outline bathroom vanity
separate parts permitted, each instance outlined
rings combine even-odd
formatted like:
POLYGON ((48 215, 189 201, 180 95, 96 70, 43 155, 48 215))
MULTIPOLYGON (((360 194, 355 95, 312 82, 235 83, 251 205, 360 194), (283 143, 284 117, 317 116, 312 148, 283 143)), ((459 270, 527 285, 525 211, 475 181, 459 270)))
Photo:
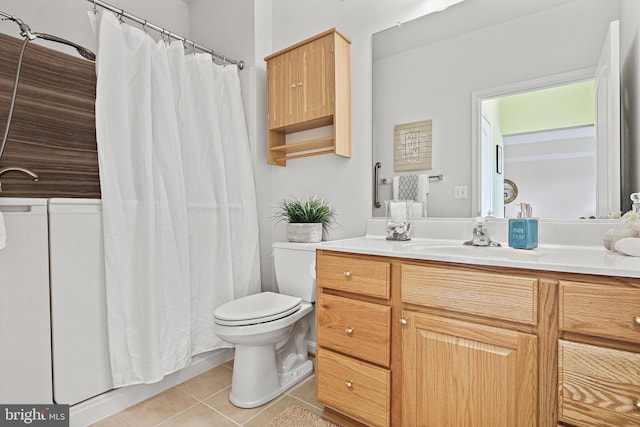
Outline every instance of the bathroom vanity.
POLYGON ((393 242, 374 236, 324 243, 317 253, 317 399, 326 406, 325 417, 342 425, 401 426, 473 425, 478 426, 592 426, 601 425, 640 426, 640 258, 631 258, 596 247, 542 246, 533 251, 499 248, 464 247, 457 241, 415 239, 409 242, 393 242))

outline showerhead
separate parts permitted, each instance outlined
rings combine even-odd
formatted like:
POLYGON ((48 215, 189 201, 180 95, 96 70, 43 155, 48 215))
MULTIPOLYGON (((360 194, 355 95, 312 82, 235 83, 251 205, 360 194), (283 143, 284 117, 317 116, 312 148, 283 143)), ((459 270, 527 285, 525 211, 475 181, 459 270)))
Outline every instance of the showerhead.
POLYGON ((19 18, 15 16, 7 14, 3 12, 0 12, 0 16, 2 16, 6 19, 10 20, 16 23, 20 27, 20 35, 30 40, 34 40, 37 36, 31 32, 31 28, 19 18))
POLYGON ((56 42, 70 46, 76 49, 77 52, 83 57, 91 61, 95 61, 96 57, 95 53, 86 48, 68 40, 55 36, 43 33, 34 33, 36 38, 42 38, 42 39, 56 42))

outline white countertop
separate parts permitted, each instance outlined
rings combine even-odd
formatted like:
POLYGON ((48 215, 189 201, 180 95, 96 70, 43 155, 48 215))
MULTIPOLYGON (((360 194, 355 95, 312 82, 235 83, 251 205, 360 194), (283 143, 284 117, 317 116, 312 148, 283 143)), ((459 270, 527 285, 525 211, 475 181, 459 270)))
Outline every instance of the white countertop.
POLYGON ((609 251, 602 246, 540 245, 537 249, 529 250, 514 249, 505 245, 501 247, 483 247, 463 246, 461 240, 414 238, 409 241, 390 241, 381 236, 366 236, 354 238, 324 242, 318 245, 318 249, 363 254, 438 261, 539 270, 636 278, 640 278, 640 259, 609 251))

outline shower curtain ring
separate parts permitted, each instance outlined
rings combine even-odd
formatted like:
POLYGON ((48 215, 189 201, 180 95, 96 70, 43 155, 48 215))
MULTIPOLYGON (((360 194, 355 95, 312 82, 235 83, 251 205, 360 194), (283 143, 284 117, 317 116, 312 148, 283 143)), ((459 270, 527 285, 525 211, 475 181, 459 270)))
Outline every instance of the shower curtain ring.
POLYGON ((96 0, 93 0, 93 12, 95 16, 97 13, 97 9, 96 0))
POLYGON ((193 52, 192 52, 195 57, 196 53, 196 45, 194 41, 190 42, 192 43, 193 52))
POLYGON ((119 19, 120 24, 123 24, 124 22, 124 18, 123 20, 124 15, 124 11, 122 8, 119 14, 118 21, 119 19))
POLYGON ((143 27, 143 31, 146 35, 147 33, 147 21, 145 18, 145 20, 142 27, 143 27))

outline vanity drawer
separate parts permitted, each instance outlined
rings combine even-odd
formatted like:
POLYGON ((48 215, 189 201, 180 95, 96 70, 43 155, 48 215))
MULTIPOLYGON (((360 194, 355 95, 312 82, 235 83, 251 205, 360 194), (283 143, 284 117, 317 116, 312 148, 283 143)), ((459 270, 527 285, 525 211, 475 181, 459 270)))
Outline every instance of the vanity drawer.
POLYGON ((535 278, 478 272, 474 271, 464 271, 430 266, 402 265, 402 285, 401 290, 403 302, 499 319, 533 325, 537 324, 537 306, 538 280, 535 278))
POLYGON ((391 307, 320 293, 316 302, 317 322, 317 344, 370 362, 388 367, 390 362, 391 307))
POLYGON ((637 343, 640 342, 640 288, 601 285, 566 281, 561 281, 559 295, 560 317, 560 330, 637 343))
POLYGON ((327 288, 387 299, 390 297, 390 263, 386 261, 382 261, 374 259, 354 258, 347 256, 329 255, 325 253, 320 253, 317 258, 317 286, 327 288))
POLYGON ((559 420, 582 426, 636 426, 640 425, 640 410, 634 405, 640 405, 640 354, 567 341, 559 340, 559 420))
POLYGON ((391 375, 389 370, 371 365, 330 351, 322 348, 318 353, 316 363, 317 400, 330 407, 368 425, 375 426, 390 426, 390 395, 391 375))

